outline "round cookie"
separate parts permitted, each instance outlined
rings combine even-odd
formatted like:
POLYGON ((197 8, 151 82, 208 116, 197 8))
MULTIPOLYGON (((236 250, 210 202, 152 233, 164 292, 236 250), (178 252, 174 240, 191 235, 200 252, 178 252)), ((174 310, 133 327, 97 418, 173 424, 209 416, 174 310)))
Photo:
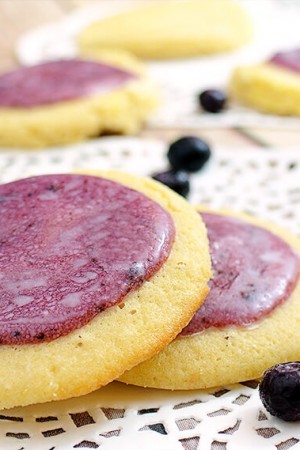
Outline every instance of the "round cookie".
POLYGON ((96 51, 100 48, 119 48, 127 50, 142 58, 151 59, 163 59, 188 57, 225 52, 238 48, 248 42, 251 37, 251 24, 246 12, 236 3, 226 0, 222 1, 216 0, 192 0, 177 2, 160 2, 156 4, 145 5, 96 22, 84 29, 78 36, 78 44, 79 50, 83 55, 87 52, 96 51))
MULTIPOLYGON (((1 362, 0 367, 1 384, 0 391, 0 409, 16 406, 68 398, 88 393, 120 376, 123 372, 159 351, 173 339, 188 322, 199 305, 204 299, 208 291, 207 282, 211 275, 208 243, 205 228, 199 216, 185 200, 153 180, 140 178, 116 172, 100 172, 98 176, 114 181, 144 194, 158 204, 171 215, 175 228, 175 238, 168 258, 158 271, 138 288, 131 291, 122 299, 122 303, 109 307, 95 317, 85 325, 67 334, 49 342, 30 344, 0 345, 1 362)), ((55 190, 44 194, 42 198, 47 202, 55 190)), ((18 297, 18 301, 23 302, 23 298, 18 297)))
MULTIPOLYGON (((272 312, 247 326, 238 325, 221 328, 210 327, 200 332, 184 336, 184 332, 156 356, 127 372, 119 379, 123 382, 142 386, 168 389, 199 389, 220 386, 257 378, 261 376, 264 371, 275 363, 299 359, 300 355, 299 345, 300 331, 300 283, 298 278, 296 286, 288 299, 276 307, 272 312)), ((300 240, 279 227, 243 214, 223 211, 215 214, 220 214, 238 218, 272 232, 275 236, 279 236, 297 252, 300 252, 300 240)), ((212 258, 214 272, 214 255, 212 258)), ((272 258, 271 254, 265 256, 272 258)))
POLYGON ((294 116, 300 116, 300 49, 295 50, 275 55, 270 61, 260 64, 240 67, 236 68, 232 75, 229 88, 232 99, 263 112, 285 116, 289 115, 294 116), (294 63, 291 60, 293 55, 294 63))
POLYGON ((0 76, 0 147, 26 148, 33 149, 76 142, 109 133, 116 134, 135 134, 158 103, 159 96, 157 87, 146 77, 143 65, 134 57, 123 51, 101 51, 97 60, 69 60, 51 61, 35 66, 20 69, 0 76), (3 99, 9 94, 9 98, 3 99))

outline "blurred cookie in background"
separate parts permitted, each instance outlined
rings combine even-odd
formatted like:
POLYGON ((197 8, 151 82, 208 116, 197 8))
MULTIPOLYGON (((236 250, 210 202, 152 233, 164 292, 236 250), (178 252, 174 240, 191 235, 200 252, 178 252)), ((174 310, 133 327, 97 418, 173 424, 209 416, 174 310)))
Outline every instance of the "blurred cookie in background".
POLYGON ((247 14, 241 6, 229 0, 193 0, 185 2, 157 2, 139 7, 95 22, 85 28, 78 36, 78 44, 81 54, 96 52, 102 48, 119 48, 127 50, 139 57, 147 59, 160 59, 181 58, 220 53, 230 51, 240 47, 250 41, 252 36, 252 30, 251 21, 247 14))
POLYGON ((195 209, 178 195, 157 182, 117 171, 97 172, 92 176, 84 174, 56 174, 25 178, 0 186, 1 204, 0 226, 1 234, 1 271, 0 340, 1 365, 0 409, 79 396, 97 389, 118 377, 125 371, 164 348, 186 325, 205 298, 208 291, 207 283, 211 275, 209 250, 205 227, 195 209))
POLYGON ((300 116, 300 46, 299 48, 277 53, 267 61, 262 63, 248 66, 242 66, 235 69, 230 82, 230 94, 233 99, 241 103, 263 112, 286 116, 300 116))
POLYGON ((138 132, 148 116, 158 103, 158 89, 146 76, 143 65, 135 58, 123 51, 103 51, 96 59, 66 59, 49 61, 25 68, 20 68, 0 76, 0 147, 39 148, 76 142, 106 134, 134 134, 138 132))

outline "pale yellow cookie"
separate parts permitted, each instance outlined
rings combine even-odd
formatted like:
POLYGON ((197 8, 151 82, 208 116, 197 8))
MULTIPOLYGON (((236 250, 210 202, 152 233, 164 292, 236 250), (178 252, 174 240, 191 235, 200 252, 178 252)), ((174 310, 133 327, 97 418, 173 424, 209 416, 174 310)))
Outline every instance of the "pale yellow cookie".
POLYGON ((94 59, 100 62, 106 63, 136 75, 136 78, 106 92, 101 92, 75 99, 30 107, 12 107, 0 106, 0 147, 15 148, 37 149, 45 147, 75 143, 89 138, 93 138, 105 134, 135 134, 139 131, 150 114, 159 103, 159 89, 147 76, 143 64, 127 52, 113 50, 115 51, 101 51, 97 56, 93 55, 94 59))
MULTIPOLYGON (((300 335, 300 281, 297 285, 288 300, 274 310, 270 315, 249 326, 228 326, 224 328, 209 328, 199 333, 183 337, 177 338, 162 351, 151 359, 137 366, 123 375, 119 380, 126 383, 149 387, 168 389, 199 389, 219 386, 259 378, 265 370, 276 363, 300 359, 299 343, 300 335)), ((269 230, 280 237, 299 253, 300 249, 300 240, 287 231, 276 226, 246 215, 227 211, 223 211, 219 213, 239 218, 269 230)))
POLYGON ((192 1, 166 2, 155 2, 151 4, 142 6, 96 22, 84 29, 78 36, 78 43, 79 51, 83 54, 93 52, 103 48, 123 48, 142 58, 153 59, 179 58, 218 53, 232 50, 241 46, 248 42, 251 37, 251 26, 249 17, 239 4, 228 0, 190 0, 192 1))
POLYGON ((266 113, 287 116, 287 115, 300 116, 300 74, 284 69, 272 64, 258 64, 260 65, 246 66, 237 68, 233 73, 230 83, 229 89, 231 98, 245 105, 266 113))
POLYGON ((159 271, 137 289, 126 295, 121 304, 109 308, 99 314, 88 324, 68 334, 53 341, 22 345, 0 345, 0 408, 10 408, 14 406, 64 399, 88 393, 110 382, 138 363, 152 356, 168 344, 188 322, 195 311, 203 301, 208 291, 207 282, 211 275, 209 251, 206 231, 198 213, 181 197, 153 180, 140 178, 116 172, 102 172, 98 175, 118 182, 143 193, 162 206, 171 216, 175 224, 176 236, 168 258, 159 271))

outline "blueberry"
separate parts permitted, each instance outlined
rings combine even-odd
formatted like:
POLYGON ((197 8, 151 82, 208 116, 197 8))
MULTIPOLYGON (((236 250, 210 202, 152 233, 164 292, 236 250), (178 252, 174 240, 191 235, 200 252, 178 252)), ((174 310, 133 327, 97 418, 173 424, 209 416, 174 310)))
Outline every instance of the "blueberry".
POLYGON ((227 101, 227 97, 225 93, 220 90, 214 89, 210 89, 203 91, 199 96, 199 102, 201 106, 205 111, 213 113, 218 113, 223 110, 225 106, 227 101))
POLYGON ((286 421, 295 421, 300 420, 300 362, 290 362, 288 363, 278 364, 272 367, 265 372, 262 380, 259 386, 259 391, 260 397, 264 406, 271 414, 280 418, 286 421))
POLYGON ((190 190, 189 174, 184 171, 180 171, 170 170, 165 172, 154 174, 152 178, 159 181, 173 190, 182 196, 186 198, 190 190))
POLYGON ((191 136, 187 137, 183 137, 176 141, 171 144, 168 151, 167 156, 169 161, 171 165, 174 170, 184 170, 190 172, 195 172, 201 169, 208 160, 210 158, 211 152, 210 148, 207 143, 203 140, 196 137, 191 136))

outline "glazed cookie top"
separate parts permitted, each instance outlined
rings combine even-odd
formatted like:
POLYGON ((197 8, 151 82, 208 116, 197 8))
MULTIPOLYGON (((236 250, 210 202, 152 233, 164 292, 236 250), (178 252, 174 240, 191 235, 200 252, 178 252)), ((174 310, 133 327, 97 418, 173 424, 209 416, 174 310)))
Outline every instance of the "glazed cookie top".
POLYGON ((300 73, 300 48, 299 48, 291 50, 277 53, 268 61, 271 63, 281 67, 285 69, 287 69, 297 73, 300 73))
POLYGON ((119 303, 128 292, 139 287, 143 282, 153 276, 168 258, 175 235, 174 224, 169 214, 159 205, 141 193, 113 181, 97 177, 74 175, 51 175, 28 178, 0 186, 0 261, 1 265, 0 284, 0 343, 5 344, 23 344, 53 340, 83 326, 99 313, 110 307, 119 303))
POLYGON ((210 283, 210 291, 204 303, 198 310, 186 328, 181 332, 180 336, 190 335, 211 327, 221 328, 232 325, 243 326, 251 324, 267 315, 280 304, 289 298, 297 283, 299 277, 300 265, 299 258, 289 245, 278 236, 263 228, 232 217, 209 213, 200 213, 207 227, 214 276, 210 283))
POLYGON ((76 99, 110 91, 117 88, 121 87, 126 83, 137 78, 135 74, 106 63, 84 60, 74 59, 66 60, 52 61, 29 67, 24 67, 0 76, 0 107, 24 107, 28 108, 76 99))

